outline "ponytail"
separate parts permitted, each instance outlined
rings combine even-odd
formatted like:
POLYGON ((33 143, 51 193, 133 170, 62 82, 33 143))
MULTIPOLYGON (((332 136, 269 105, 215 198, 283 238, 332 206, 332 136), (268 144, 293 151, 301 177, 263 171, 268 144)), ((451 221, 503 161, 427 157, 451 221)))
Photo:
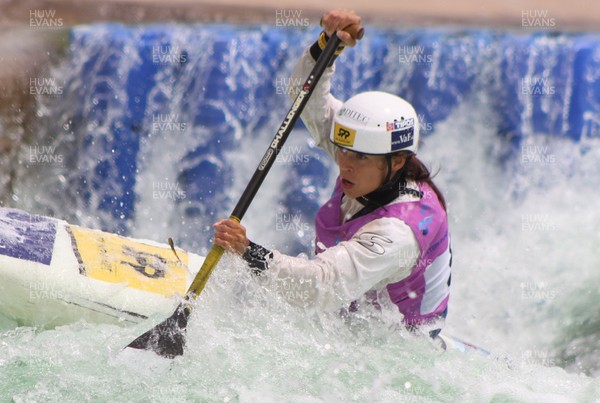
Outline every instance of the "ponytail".
POLYGON ((413 180, 417 182, 425 182, 433 189, 444 210, 446 210, 446 203, 443 195, 433 181, 433 176, 423 162, 419 160, 415 154, 411 153, 407 157, 404 165, 401 170, 402 170, 404 179, 409 180, 413 180))

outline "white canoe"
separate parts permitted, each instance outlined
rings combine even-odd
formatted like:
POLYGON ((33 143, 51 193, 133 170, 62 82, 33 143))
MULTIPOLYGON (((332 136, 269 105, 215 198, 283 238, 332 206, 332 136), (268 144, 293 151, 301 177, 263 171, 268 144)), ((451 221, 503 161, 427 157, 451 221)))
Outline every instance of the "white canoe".
MULTIPOLYGON (((31 215, 21 210, 0 208, 0 313, 21 325, 36 326, 54 326, 75 322, 82 319, 92 322, 111 323, 136 323, 153 316, 160 318, 170 316, 202 264, 204 257, 177 249, 177 257, 169 246, 151 241, 128 238, 109 233, 71 225, 64 221, 46 217, 31 215)), ((488 355, 488 351, 447 334, 440 334, 438 339, 442 348, 488 355)))
POLYGON ((203 257, 177 249, 177 257, 168 245, 123 237, 113 234, 72 225, 64 221, 41 216, 31 215, 21 210, 0 208, 0 313, 21 325, 54 326, 83 319, 93 322, 139 322, 153 315, 169 316, 195 276, 203 261, 203 257))

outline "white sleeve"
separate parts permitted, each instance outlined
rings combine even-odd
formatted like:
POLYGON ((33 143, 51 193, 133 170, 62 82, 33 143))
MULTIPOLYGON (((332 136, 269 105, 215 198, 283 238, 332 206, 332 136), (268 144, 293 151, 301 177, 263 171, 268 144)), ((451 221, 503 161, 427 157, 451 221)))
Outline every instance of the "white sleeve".
POLYGON ((402 280, 409 275, 420 254, 419 245, 411 229, 401 220, 394 218, 381 218, 368 223, 359 230, 351 240, 342 242, 324 251, 311 260, 284 255, 274 250, 266 275, 267 284, 274 288, 290 303, 306 307, 317 306, 321 309, 331 311, 342 308, 372 289, 382 289, 388 284, 402 280))
MULTIPOLYGON (((323 149, 333 158, 335 150, 334 146, 329 139, 329 135, 334 115, 341 107, 343 103, 334 97, 330 92, 331 85, 330 81, 335 70, 335 66, 326 68, 304 109, 301 115, 301 118, 315 140, 317 146, 323 149)), ((294 68, 290 81, 290 87, 287 92, 294 100, 314 66, 315 62, 310 54, 308 47, 304 52, 294 68)))

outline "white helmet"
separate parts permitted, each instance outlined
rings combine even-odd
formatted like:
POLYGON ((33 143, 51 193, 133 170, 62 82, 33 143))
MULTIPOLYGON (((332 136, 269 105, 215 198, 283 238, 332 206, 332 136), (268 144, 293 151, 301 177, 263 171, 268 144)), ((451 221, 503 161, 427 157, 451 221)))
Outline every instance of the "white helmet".
POLYGON ((377 91, 359 93, 347 100, 336 114, 330 134, 330 140, 338 146, 361 153, 383 155, 403 151, 411 151, 416 153, 419 139, 419 123, 417 114, 411 104, 399 97, 388 93, 377 91))

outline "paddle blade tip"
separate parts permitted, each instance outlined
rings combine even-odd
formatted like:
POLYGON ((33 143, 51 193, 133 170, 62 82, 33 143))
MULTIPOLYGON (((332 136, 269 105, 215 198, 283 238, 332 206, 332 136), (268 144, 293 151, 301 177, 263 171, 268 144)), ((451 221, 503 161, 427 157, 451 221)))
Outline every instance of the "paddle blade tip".
POLYGON ((143 334, 131 342, 125 349, 149 350, 164 358, 174 358, 178 356, 183 355, 185 343, 185 333, 189 312, 185 306, 180 306, 170 317, 143 334))
POLYGON ((150 330, 137 338, 124 348, 124 350, 142 350, 151 351, 162 357, 171 359, 183 355, 185 343, 185 329, 181 329, 177 327, 173 327, 168 323, 163 323, 150 330))

